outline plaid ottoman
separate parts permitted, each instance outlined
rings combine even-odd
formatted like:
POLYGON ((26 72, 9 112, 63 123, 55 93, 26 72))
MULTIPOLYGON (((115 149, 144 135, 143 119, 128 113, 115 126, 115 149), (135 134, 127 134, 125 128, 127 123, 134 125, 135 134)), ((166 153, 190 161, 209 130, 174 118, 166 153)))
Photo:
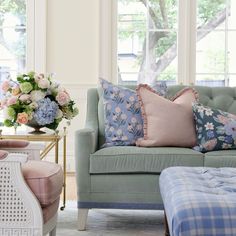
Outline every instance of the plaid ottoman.
POLYGON ((172 236, 236 236, 236 168, 215 168, 193 167, 170 167, 161 172, 160 179, 160 189, 164 204, 165 211, 169 229, 168 233, 172 236))

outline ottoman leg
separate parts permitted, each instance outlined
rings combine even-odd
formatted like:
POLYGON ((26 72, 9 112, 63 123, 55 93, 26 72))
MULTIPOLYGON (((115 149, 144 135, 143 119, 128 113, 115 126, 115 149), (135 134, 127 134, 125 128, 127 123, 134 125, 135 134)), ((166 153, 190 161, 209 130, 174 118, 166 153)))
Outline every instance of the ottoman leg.
POLYGON ((164 218, 165 232, 165 236, 170 236, 168 224, 166 214, 164 211, 164 218))

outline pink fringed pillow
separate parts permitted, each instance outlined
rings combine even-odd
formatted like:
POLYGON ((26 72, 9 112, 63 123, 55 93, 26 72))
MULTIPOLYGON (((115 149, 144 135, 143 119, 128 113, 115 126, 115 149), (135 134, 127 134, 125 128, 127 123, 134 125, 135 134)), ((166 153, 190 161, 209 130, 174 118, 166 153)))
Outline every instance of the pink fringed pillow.
POLYGON ((136 141, 136 145, 145 147, 154 146, 169 146, 188 147, 192 147, 196 145, 196 136, 195 127, 192 109, 192 102, 196 102, 198 97, 197 93, 194 89, 190 88, 186 88, 180 91, 171 101, 160 96, 151 88, 147 85, 140 85, 137 89, 138 98, 141 105, 142 115, 144 122, 144 138, 136 141))
POLYGON ((20 140, 0 140, 0 148, 23 148, 29 145, 29 142, 28 141, 20 140))

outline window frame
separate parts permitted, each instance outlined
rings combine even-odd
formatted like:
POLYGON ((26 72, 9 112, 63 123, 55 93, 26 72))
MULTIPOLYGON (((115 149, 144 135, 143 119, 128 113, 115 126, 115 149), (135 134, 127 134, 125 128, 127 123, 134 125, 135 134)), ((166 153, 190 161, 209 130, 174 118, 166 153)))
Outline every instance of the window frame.
POLYGON ((26 11, 27 19, 26 23, 27 35, 26 58, 26 71, 35 71, 39 73, 46 73, 46 32, 47 10, 47 4, 46 0, 26 0, 26 11))

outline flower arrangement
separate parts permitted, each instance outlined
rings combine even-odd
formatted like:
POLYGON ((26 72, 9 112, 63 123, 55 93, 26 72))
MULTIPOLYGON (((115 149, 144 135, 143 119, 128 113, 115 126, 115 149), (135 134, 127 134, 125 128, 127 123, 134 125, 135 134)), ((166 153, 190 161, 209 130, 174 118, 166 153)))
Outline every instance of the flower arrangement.
POLYGON ((29 72, 28 74, 24 74, 17 76, 17 82, 10 79, 3 82, 1 86, 4 96, 0 103, 1 108, 4 112, 4 125, 8 127, 29 123, 32 121, 42 127, 46 127, 55 130, 63 118, 70 120, 78 114, 78 110, 75 106, 74 102, 70 97, 66 90, 60 86, 57 82, 53 80, 51 76, 46 77, 42 74, 37 74, 34 72, 29 72))

